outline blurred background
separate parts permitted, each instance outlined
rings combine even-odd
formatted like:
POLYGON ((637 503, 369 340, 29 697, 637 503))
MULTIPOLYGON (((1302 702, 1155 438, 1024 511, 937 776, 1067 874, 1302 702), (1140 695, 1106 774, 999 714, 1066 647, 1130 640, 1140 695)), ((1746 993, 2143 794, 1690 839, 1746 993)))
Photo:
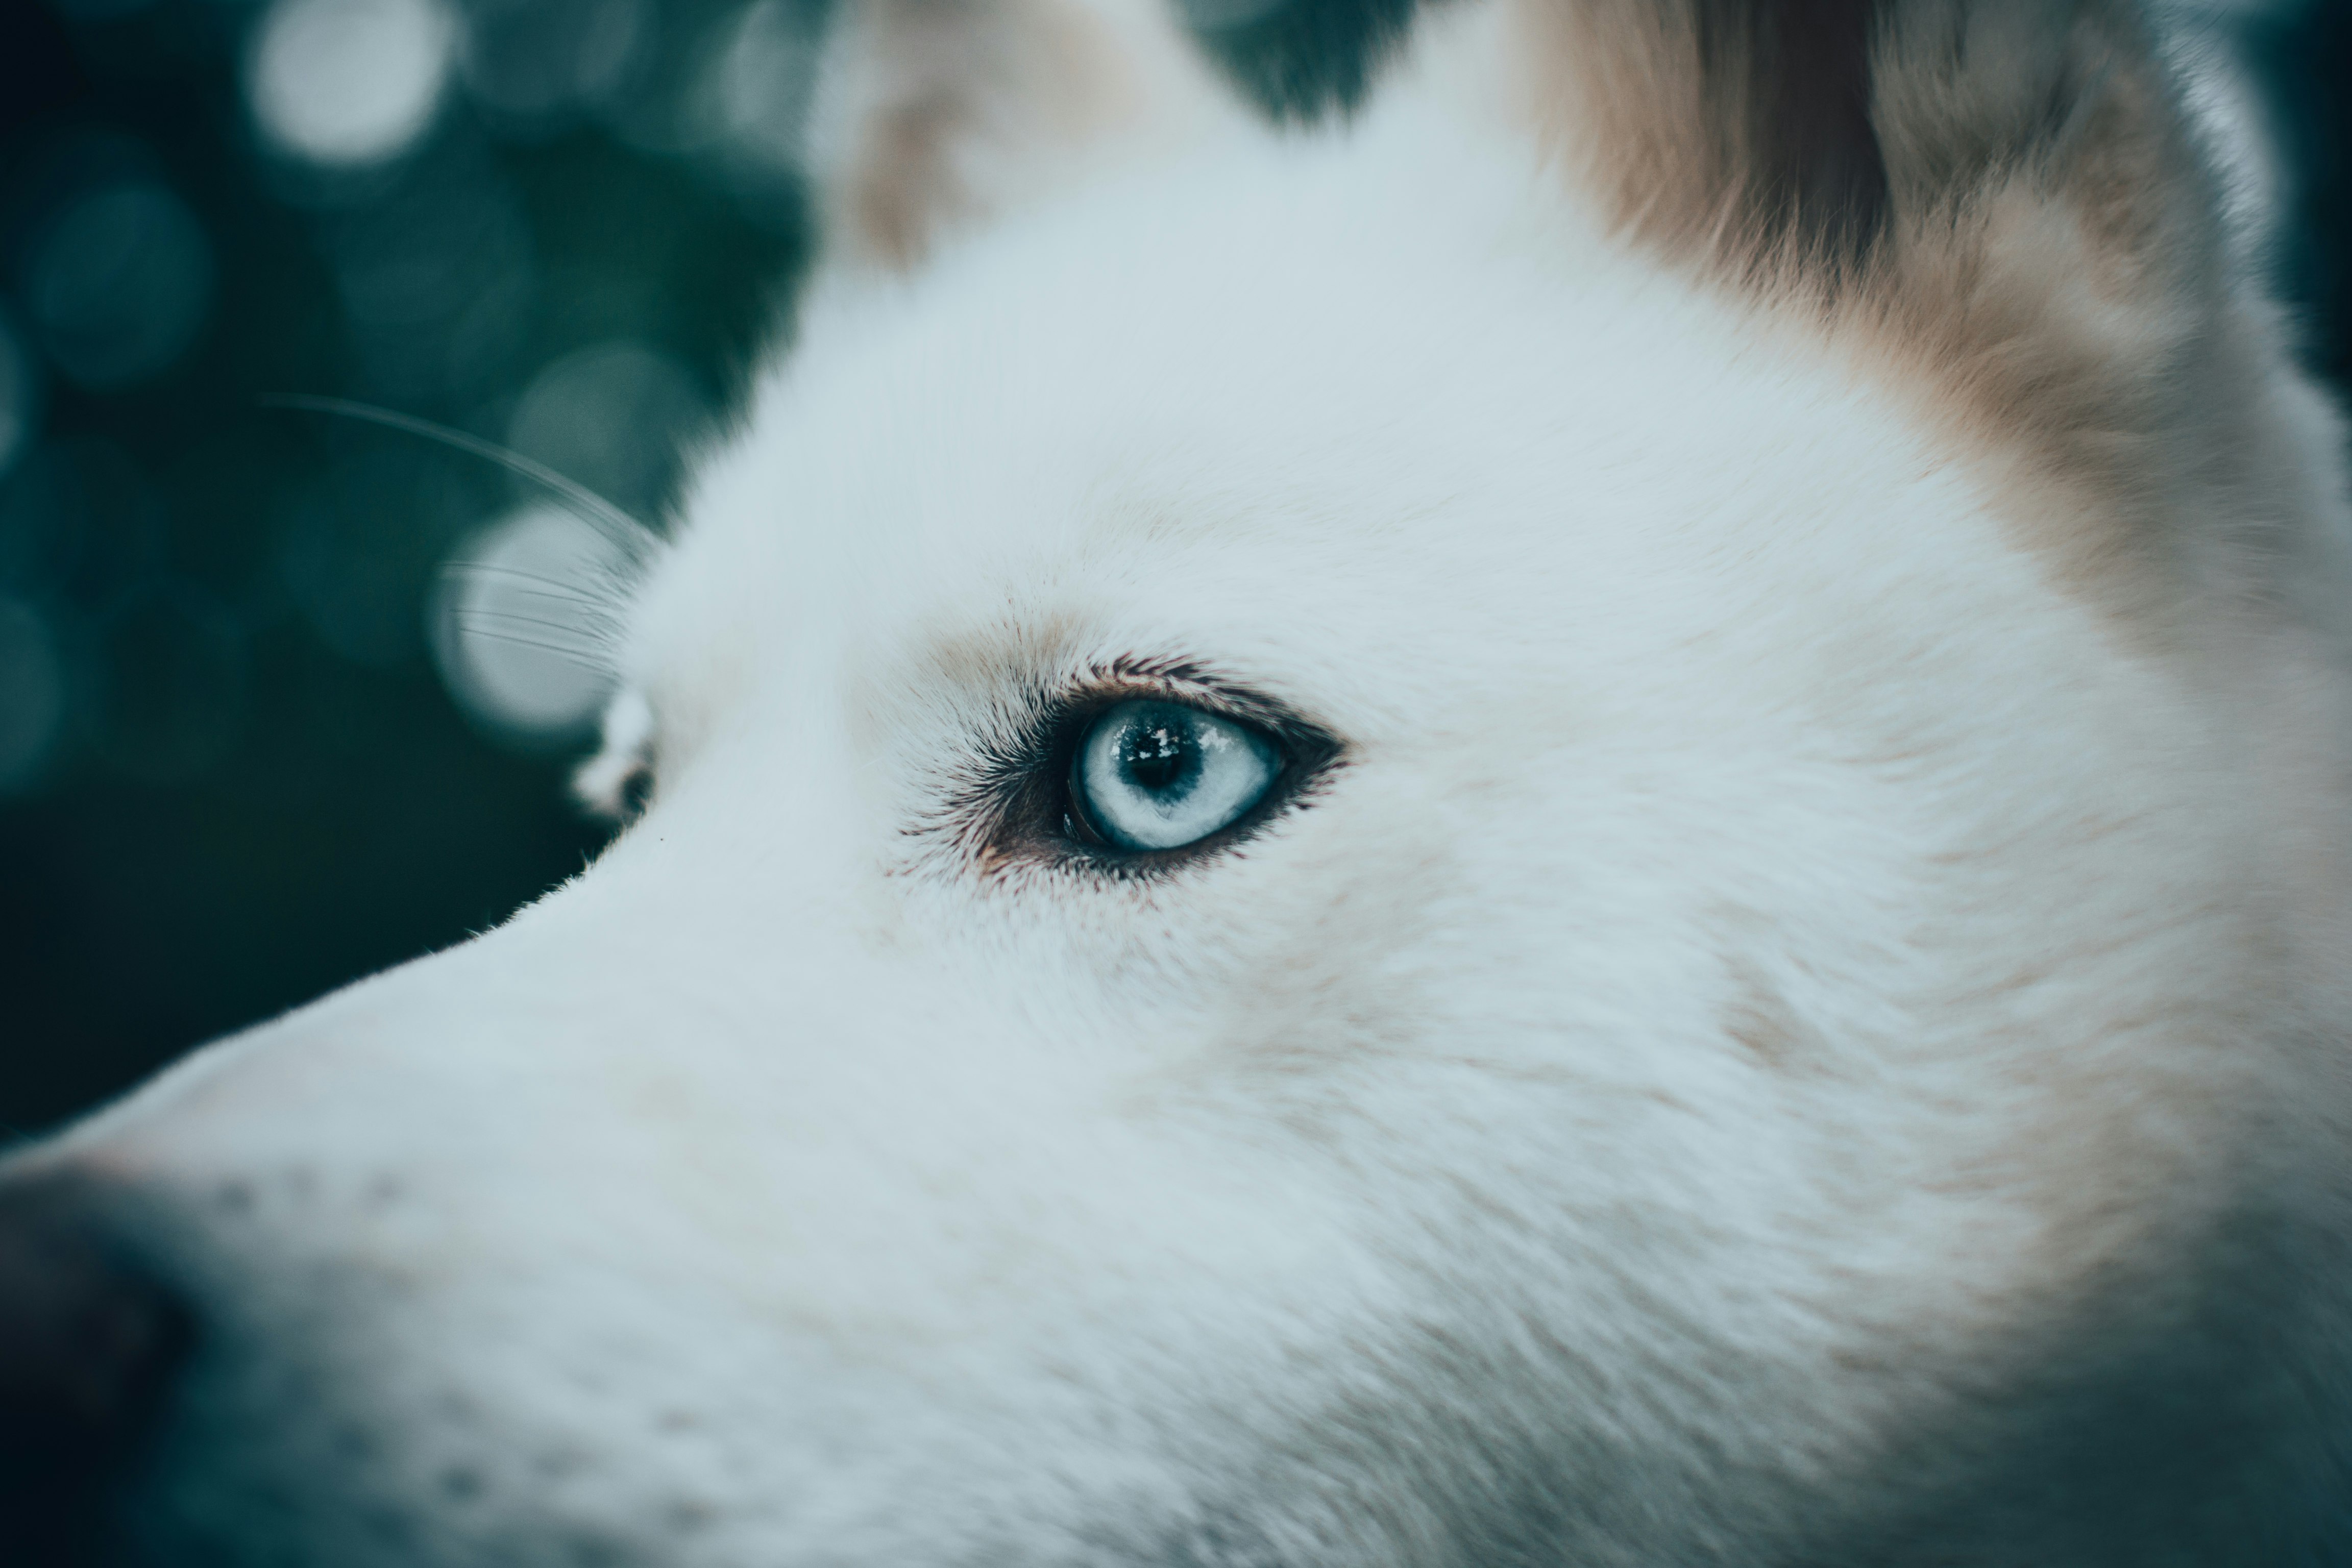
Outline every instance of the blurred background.
MULTIPOLYGON (((37 1131, 117 1091, 193 1045, 493 923, 593 856, 605 833, 562 794, 604 693, 530 596, 525 578, 593 577, 609 545, 536 488, 475 455, 382 426, 269 404, 273 394, 331 395, 427 419, 521 452, 656 522, 672 498, 682 452, 723 425, 810 252, 810 216, 793 170, 824 0, 0 0, 0 1136, 37 1131)), ((2278 214, 2267 263, 2305 323, 2309 362, 2343 386, 2352 358, 2352 0, 2173 5, 2213 113, 2250 132, 2244 185, 2278 214)), ((1201 0, 1194 26, 1269 107, 1309 114, 1347 98, 1410 0, 1201 0)))

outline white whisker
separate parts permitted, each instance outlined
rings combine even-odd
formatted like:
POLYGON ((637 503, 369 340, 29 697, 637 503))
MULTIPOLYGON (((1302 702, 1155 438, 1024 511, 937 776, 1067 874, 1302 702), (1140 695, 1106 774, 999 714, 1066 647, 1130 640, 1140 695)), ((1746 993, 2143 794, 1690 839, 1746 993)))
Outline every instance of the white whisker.
POLYGON ((643 559, 657 541, 653 530, 588 488, 520 453, 459 430, 395 411, 341 398, 310 395, 270 395, 260 399, 262 406, 338 415, 431 439, 500 465, 572 503, 581 520, 594 528, 634 561, 643 559))

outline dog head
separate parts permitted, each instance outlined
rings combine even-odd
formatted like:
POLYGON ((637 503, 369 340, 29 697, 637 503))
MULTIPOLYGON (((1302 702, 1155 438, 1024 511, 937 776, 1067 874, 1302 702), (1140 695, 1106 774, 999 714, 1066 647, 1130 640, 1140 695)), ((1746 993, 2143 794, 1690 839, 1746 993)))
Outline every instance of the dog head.
POLYGON ((2327 594, 2341 505, 2336 428, 2229 268, 2206 168, 2141 24, 2120 5, 2014 0, 1509 0, 1435 19, 1344 128, 1263 125, 1155 11, 1113 0, 865 0, 840 23, 813 138, 831 247, 787 354, 629 581, 608 746, 584 787, 645 807, 596 864, 499 930, 215 1047, 16 1164, 0 1221, 0 1388, 23 1483, 7 1507, 49 1560, 371 1564, 1339 1564, 2273 1562, 2326 1538, 2343 1392, 2344 687, 2327 594))

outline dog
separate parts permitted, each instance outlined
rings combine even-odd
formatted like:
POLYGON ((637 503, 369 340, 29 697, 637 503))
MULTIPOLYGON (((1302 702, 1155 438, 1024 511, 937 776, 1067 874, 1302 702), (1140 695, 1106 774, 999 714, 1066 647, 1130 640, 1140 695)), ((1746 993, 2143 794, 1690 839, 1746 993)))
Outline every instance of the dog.
POLYGON ((582 790, 634 820, 593 866, 498 929, 215 1047, 9 1165, 0 1203, 0 1548, 35 1563, 449 1568, 1321 1568, 2315 1564, 2352 1562, 2352 946, 2344 434, 2218 215, 2227 194, 2146 17, 2116 0, 1481 0, 1421 16, 1338 123, 1272 124, 1147 0, 857 0, 835 25, 808 135, 827 235, 820 275, 736 432, 699 457, 675 528, 633 544, 605 637, 617 692, 582 790))

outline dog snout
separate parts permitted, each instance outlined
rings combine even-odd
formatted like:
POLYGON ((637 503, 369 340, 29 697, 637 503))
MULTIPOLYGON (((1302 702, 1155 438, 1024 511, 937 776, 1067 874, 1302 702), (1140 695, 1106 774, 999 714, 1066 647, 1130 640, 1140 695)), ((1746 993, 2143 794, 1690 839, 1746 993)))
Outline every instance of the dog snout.
POLYGON ((191 1317, 182 1300, 139 1261, 134 1249, 110 1219, 104 1194, 86 1183, 50 1179, 0 1185, 0 1539, 5 1562, 58 1567, 78 1562, 110 1479, 134 1457, 191 1339, 191 1317))

